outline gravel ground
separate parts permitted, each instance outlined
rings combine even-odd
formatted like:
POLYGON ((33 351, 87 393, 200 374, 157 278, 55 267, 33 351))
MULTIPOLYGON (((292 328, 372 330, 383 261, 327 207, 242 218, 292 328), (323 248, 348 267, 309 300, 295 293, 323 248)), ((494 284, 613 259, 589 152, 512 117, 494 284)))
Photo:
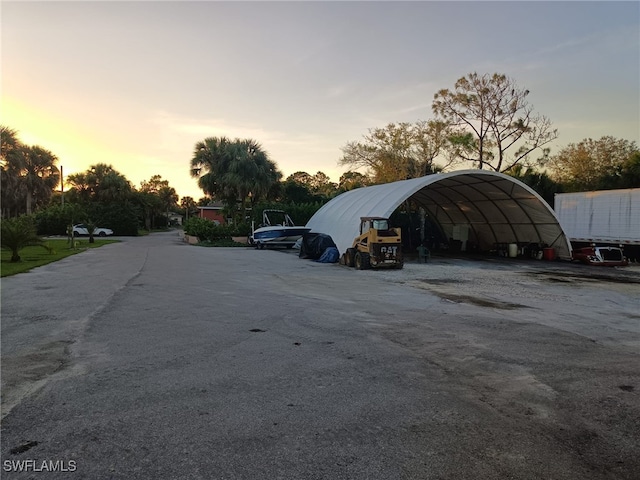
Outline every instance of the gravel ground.
MULTIPOLYGON (((526 321, 533 321, 592 338, 596 341, 620 343, 640 348, 640 264, 636 264, 626 267, 603 267, 587 266, 576 263, 514 260, 478 256, 473 259, 465 258, 436 257, 426 264, 406 263, 404 269, 387 271, 381 278, 385 281, 398 283, 425 290, 440 297, 445 301, 506 311, 518 310, 517 315, 512 312, 508 315, 526 321)), ((379 272, 365 272, 373 275, 379 272)))
POLYGON ((434 257, 427 265, 408 261, 403 270, 362 271, 298 259, 294 252, 192 247, 171 232, 136 238, 83 253, 2 282, 2 478, 175 479, 488 479, 640 479, 640 270, 637 266, 607 269, 556 262, 434 257), (16 471, 25 461, 74 463, 74 472, 16 471))

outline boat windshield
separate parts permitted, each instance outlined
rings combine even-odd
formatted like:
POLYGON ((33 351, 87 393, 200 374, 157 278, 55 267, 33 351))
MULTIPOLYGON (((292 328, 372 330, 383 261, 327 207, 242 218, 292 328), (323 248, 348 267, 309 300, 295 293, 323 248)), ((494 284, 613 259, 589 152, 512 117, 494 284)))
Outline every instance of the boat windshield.
POLYGON ((262 226, 296 226, 292 220, 286 212, 278 210, 263 210, 263 219, 262 226))

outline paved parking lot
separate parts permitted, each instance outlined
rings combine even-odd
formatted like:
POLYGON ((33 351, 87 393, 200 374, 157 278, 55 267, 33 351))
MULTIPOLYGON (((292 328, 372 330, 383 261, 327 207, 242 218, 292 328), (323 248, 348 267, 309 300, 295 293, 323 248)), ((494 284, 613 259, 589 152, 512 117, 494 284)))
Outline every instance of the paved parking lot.
POLYGON ((292 252, 205 248, 185 245, 175 231, 125 240, 2 281, 2 478, 110 478, 455 479, 502 478, 525 479, 634 479, 640 477, 640 269, 601 269, 563 263, 489 259, 436 258, 427 264, 407 263, 402 271, 362 271, 298 259, 292 252))

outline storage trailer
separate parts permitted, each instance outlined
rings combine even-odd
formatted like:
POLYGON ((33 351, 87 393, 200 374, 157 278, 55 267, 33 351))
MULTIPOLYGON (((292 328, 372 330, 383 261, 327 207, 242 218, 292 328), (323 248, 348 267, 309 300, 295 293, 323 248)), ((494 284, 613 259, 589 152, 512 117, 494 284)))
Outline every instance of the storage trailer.
POLYGON ((607 190, 556 194, 554 210, 561 226, 572 245, 574 252, 587 247, 600 246, 621 247, 624 251, 626 257, 633 261, 640 261, 640 188, 629 189, 607 190))

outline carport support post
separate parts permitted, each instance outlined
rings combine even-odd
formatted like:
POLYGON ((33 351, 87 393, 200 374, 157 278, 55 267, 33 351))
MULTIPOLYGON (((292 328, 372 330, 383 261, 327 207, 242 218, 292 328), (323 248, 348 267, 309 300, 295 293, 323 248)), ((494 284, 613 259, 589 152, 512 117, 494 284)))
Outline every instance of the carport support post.
POLYGON ((419 210, 420 216, 420 244, 423 245, 425 240, 425 233, 426 215, 426 211, 424 207, 420 206, 419 210))
POLYGON ((408 217, 409 227, 408 232, 409 230, 408 241, 408 246, 409 250, 412 250, 412 240, 411 242, 413 229, 411 204, 408 198, 405 202, 405 207, 408 217))

